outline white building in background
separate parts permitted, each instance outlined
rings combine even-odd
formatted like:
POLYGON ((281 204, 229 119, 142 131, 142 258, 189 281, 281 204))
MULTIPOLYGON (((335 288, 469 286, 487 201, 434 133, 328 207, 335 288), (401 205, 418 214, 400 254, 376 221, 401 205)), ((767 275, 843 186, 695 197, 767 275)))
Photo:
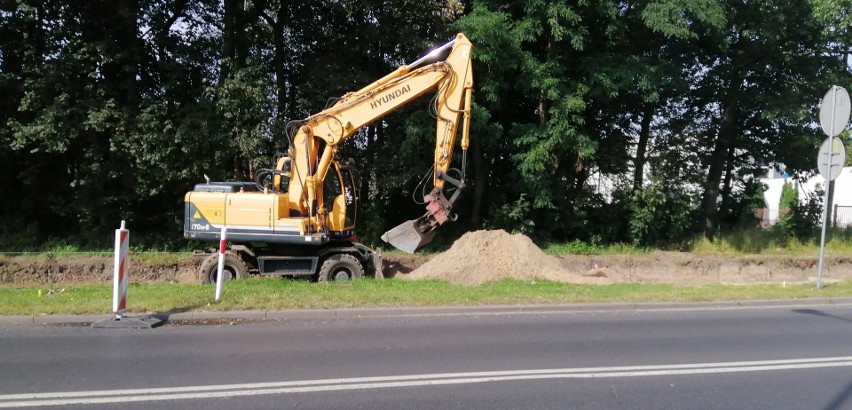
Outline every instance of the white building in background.
MULTIPOLYGON (((785 183, 791 183, 798 186, 798 197, 801 203, 805 201, 809 195, 815 195, 817 188, 824 190, 826 186, 825 178, 820 175, 815 175, 802 183, 798 183, 787 175, 774 169, 770 169, 766 177, 759 179, 767 188, 764 193, 765 211, 763 215, 762 226, 768 226, 774 224, 779 218, 779 205, 782 188, 785 183)), ((852 227, 852 167, 844 167, 834 184, 834 193, 832 203, 832 222, 838 227, 852 227)))

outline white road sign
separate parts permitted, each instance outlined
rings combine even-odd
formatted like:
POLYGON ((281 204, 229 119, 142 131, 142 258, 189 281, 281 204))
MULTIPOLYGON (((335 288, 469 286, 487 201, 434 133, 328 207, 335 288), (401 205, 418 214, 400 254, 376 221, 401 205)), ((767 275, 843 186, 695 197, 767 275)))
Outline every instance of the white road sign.
POLYGON ((823 130, 830 138, 838 135, 845 129, 850 117, 850 98, 847 92, 843 87, 837 86, 833 86, 825 95, 822 102, 819 114, 820 123, 823 130))
POLYGON ((845 148, 841 140, 835 137, 830 137, 825 139, 820 148, 818 158, 818 168, 821 175, 828 180, 832 181, 838 177, 842 171, 845 160, 845 148), (829 141, 833 141, 833 145, 830 150, 829 141))

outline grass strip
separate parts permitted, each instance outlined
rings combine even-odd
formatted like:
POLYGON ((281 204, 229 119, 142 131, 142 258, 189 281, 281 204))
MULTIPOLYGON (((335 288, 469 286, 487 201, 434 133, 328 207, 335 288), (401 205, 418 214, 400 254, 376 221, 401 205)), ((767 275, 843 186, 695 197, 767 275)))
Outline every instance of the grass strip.
MULTIPOLYGON (((383 307, 395 307, 580 303, 727 301, 762 299, 796 299, 852 296, 852 281, 825 284, 821 290, 810 284, 711 285, 689 287, 661 284, 580 285, 540 281, 529 282, 513 280, 503 280, 478 286, 459 286, 437 281, 379 280, 362 280, 353 282, 318 284, 305 281, 270 278, 254 278, 226 283, 221 302, 214 302, 214 286, 179 284, 130 284, 127 297, 128 313, 150 314, 201 311, 317 309, 383 307)), ((112 313, 112 285, 48 285, 21 287, 6 285, 0 287, 0 315, 101 314, 112 313)))

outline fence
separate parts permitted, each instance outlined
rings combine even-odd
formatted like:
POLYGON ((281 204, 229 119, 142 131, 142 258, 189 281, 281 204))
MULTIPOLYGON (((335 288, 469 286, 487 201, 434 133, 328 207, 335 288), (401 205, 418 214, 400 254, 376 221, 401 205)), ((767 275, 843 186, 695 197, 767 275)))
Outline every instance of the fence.
POLYGON ((839 228, 848 228, 852 227, 852 206, 843 206, 835 204, 833 208, 832 221, 832 227, 839 228))
POLYGON ((779 221, 780 217, 778 209, 764 208, 755 209, 755 215, 759 221, 759 226, 763 229, 767 229, 779 221))
MULTIPOLYGON (((833 207, 831 218, 831 227, 845 229, 852 228, 852 206, 839 205, 835 204, 833 207)), ((759 219, 759 224, 762 229, 767 229, 778 222, 782 216, 778 209, 762 208, 755 209, 755 216, 759 219)))

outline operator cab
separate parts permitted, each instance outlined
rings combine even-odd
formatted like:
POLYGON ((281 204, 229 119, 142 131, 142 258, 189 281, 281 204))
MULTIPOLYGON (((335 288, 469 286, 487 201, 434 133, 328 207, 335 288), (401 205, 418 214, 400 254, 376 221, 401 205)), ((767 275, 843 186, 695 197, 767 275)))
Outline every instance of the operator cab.
POLYGON ((358 198, 358 181, 354 169, 350 163, 345 161, 334 162, 323 185, 323 200, 328 217, 328 223, 329 235, 336 239, 348 239, 355 235, 355 229, 358 198), (331 177, 332 171, 336 178, 331 177))

